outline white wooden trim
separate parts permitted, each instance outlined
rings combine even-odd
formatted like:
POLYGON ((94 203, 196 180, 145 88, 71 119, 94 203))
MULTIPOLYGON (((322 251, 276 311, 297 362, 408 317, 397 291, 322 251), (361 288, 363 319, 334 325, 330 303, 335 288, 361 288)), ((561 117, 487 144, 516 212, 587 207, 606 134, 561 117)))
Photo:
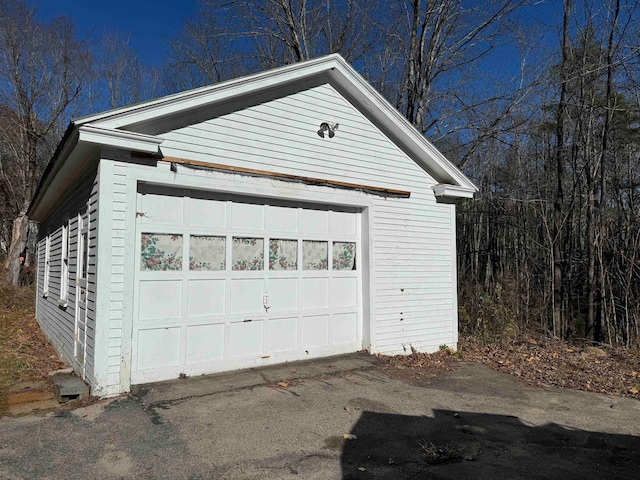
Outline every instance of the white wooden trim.
POLYGON ((113 226, 113 162, 107 159, 101 159, 98 168, 98 196, 97 205, 98 211, 96 273, 96 317, 94 345, 94 377, 93 394, 100 397, 120 393, 108 391, 108 358, 110 327, 109 323, 110 311, 110 276, 111 258, 110 254, 112 242, 111 233, 113 226))
POLYGON ((376 351, 376 325, 374 313, 375 311, 375 289, 374 276, 375 270, 373 250, 373 217, 374 207, 371 205, 362 211, 361 220, 361 242, 363 254, 361 256, 363 266, 366 265, 362 270, 362 296, 363 308, 362 313, 363 317, 362 326, 363 330, 362 334, 363 348, 368 350, 372 353, 376 351), (366 249, 364 246, 366 241, 366 249))
POLYGON ((456 217, 456 208, 455 204, 450 205, 451 217, 451 255, 452 259, 451 272, 452 306, 452 331, 453 343, 456 345, 449 345, 452 349, 457 349, 459 324, 458 319, 458 300, 457 267, 457 252, 456 217))
POLYGON ((136 180, 174 188, 197 189, 257 197, 276 198, 281 200, 300 201, 330 205, 348 206, 364 208, 374 205, 374 195, 356 191, 348 191, 330 187, 312 186, 268 178, 252 177, 240 174, 215 171, 202 171, 198 170, 190 171, 183 170, 176 173, 170 171, 168 163, 163 170, 159 167, 152 171, 145 167, 140 168, 134 165, 127 165, 128 171, 135 172, 136 180))
POLYGON ((269 89, 282 88, 314 78, 319 82, 329 82, 342 92, 383 130, 387 136, 399 144, 412 158, 445 183, 450 183, 473 192, 479 189, 454 165, 450 162, 420 133, 378 92, 337 53, 302 62, 213 85, 176 94, 152 101, 74 120, 74 125, 85 125, 90 122, 98 124, 109 129, 121 129, 134 124, 142 123, 188 110, 250 96, 269 89))
POLYGON ((61 239, 61 263, 60 270, 61 274, 60 281, 60 294, 58 303, 60 307, 65 308, 68 306, 69 282, 69 249, 70 219, 66 219, 62 224, 61 239))
POLYGON ((443 184, 436 184, 433 188, 436 197, 463 198, 473 198, 474 194, 478 189, 468 188, 453 185, 443 184))
POLYGON ((78 141, 105 146, 115 147, 153 154, 158 152, 158 148, 164 140, 159 137, 132 132, 107 128, 101 128, 90 125, 84 125, 79 128, 79 136, 78 141))
POLYGON ((125 168, 127 174, 126 183, 125 203, 127 207, 125 218, 124 241, 124 285, 121 348, 120 383, 120 391, 125 392, 130 391, 131 383, 133 326, 136 309, 134 302, 135 294, 135 273, 137 268, 138 252, 139 246, 136 241, 137 185, 138 181, 131 168, 125 168))
POLYGON ((44 268, 43 287, 42 296, 47 298, 49 291, 50 269, 51 253, 50 251, 51 249, 51 234, 47 234, 45 241, 45 249, 44 268))

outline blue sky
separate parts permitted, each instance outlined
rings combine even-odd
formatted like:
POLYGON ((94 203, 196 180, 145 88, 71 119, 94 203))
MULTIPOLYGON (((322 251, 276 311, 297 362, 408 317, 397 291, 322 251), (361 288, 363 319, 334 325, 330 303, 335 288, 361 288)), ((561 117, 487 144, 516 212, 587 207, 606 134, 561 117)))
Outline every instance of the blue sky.
MULTIPOLYGON (((145 63, 158 65, 162 63, 167 53, 167 40, 176 36, 185 20, 194 16, 197 9, 197 0, 31 0, 32 5, 37 6, 40 19, 47 21, 56 16, 69 16, 82 37, 99 38, 102 32, 117 30, 126 35, 130 35, 131 47, 139 52, 141 60, 145 63)), ((539 31, 539 45, 549 45, 558 41, 556 29, 561 25, 562 4, 561 0, 539 0, 531 6, 524 9, 520 13, 525 23, 539 31)), ((502 51, 501 55, 494 56, 491 61, 494 67, 508 74, 516 74, 519 61, 517 51, 512 47, 502 51)), ((473 3, 477 0, 468 0, 473 3)))
POLYGON ((125 34, 131 34, 131 47, 139 51, 141 60, 146 63, 161 64, 165 56, 166 40, 178 32, 184 20, 196 11, 197 0, 109 0, 105 1, 93 0, 41 0, 32 2, 38 9, 40 19, 47 21, 56 16, 69 16, 80 33, 96 38, 105 30, 118 30, 125 34))

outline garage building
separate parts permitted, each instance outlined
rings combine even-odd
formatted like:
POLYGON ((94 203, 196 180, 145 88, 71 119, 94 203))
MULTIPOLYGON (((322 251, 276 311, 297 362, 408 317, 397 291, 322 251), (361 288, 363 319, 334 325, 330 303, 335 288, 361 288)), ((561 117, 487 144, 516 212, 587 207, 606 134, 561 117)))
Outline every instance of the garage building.
POLYGON ((57 350, 91 386, 93 395, 108 396, 126 392, 135 384, 359 351, 392 354, 437 350, 440 345, 457 346, 455 200, 472 197, 477 188, 337 54, 324 57, 74 120, 70 125, 44 175, 27 215, 39 222, 36 315, 40 325, 57 350))

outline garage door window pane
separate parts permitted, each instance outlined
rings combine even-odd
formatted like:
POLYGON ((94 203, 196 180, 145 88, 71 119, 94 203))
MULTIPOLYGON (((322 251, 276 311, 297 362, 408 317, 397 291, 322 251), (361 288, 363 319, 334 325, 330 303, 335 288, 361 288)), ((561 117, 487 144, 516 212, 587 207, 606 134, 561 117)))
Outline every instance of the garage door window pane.
POLYGON ((232 258, 233 265, 231 270, 263 270, 264 266, 264 240, 261 238, 251 238, 233 237, 232 258))
POLYGON ((328 270, 328 242, 324 241, 303 240, 303 265, 304 270, 328 270))
POLYGON ((141 240, 141 269, 161 271, 170 270, 182 270, 182 250, 183 240, 182 235, 176 234, 142 233, 141 240))
POLYGON ((270 239, 269 252, 269 270, 297 270, 297 240, 274 239, 270 239))
POLYGON ((226 248, 226 238, 221 236, 208 236, 190 235, 189 256, 189 269, 203 271, 225 270, 226 248))
POLYGON ((356 246, 354 242, 333 242, 333 253, 332 266, 333 270, 355 270, 355 256, 356 246))

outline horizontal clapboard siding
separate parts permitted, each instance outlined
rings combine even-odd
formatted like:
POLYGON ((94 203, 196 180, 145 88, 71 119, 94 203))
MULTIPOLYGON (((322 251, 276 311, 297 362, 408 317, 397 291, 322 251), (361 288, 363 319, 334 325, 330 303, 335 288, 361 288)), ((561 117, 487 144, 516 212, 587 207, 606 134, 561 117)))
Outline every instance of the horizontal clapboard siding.
POLYGON ((67 361, 78 372, 83 372, 88 383, 93 383, 96 317, 95 313, 96 285, 97 225, 97 200, 98 184, 95 172, 82 181, 49 216, 39 227, 38 242, 38 276, 36 296, 36 314, 38 322, 47 337, 55 347, 59 355, 67 361), (74 355, 74 340, 76 305, 75 289, 78 260, 78 213, 86 216, 87 204, 89 204, 89 251, 87 281, 87 335, 85 367, 83 368, 74 355), (62 237, 63 225, 69 226, 68 280, 67 306, 63 307, 59 303, 61 297, 62 253, 62 237), (44 280, 46 237, 50 236, 50 270, 47 297, 43 294, 45 289, 44 280))
POLYGON ((162 152, 167 156, 267 171, 353 183, 384 188, 411 191, 410 198, 376 198, 373 202, 371 255, 373 260, 371 318, 375 323, 373 344, 376 351, 390 354, 410 351, 411 346, 424 350, 456 342, 456 310, 454 278, 453 211, 450 205, 437 204, 432 188, 436 182, 391 141, 370 121, 332 87, 327 84, 163 134, 162 152), (321 122, 339 122, 339 127, 333 139, 322 139, 316 133, 321 122))
MULTIPOLYGON (((109 332, 107 356, 107 371, 105 393, 112 394, 120 391, 120 372, 123 341, 122 334, 123 330, 124 298, 125 250, 124 245, 125 231, 127 227, 126 220, 127 207, 126 202, 127 169, 125 165, 115 165, 113 174, 108 181, 112 182, 113 193, 111 215, 111 252, 104 252, 110 255, 111 260, 109 304, 109 332)), ((133 229, 133 224, 128 227, 133 229)))

